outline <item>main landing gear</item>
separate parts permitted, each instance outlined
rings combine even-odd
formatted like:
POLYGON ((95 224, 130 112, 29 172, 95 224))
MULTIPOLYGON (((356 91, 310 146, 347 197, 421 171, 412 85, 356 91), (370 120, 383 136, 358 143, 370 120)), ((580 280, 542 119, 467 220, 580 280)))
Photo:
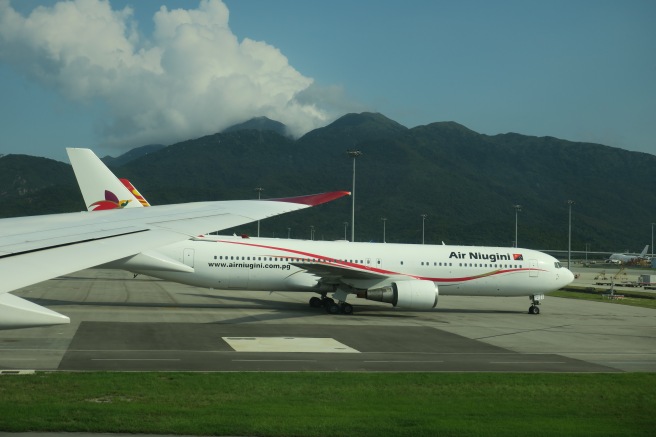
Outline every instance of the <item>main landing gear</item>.
POLYGON ((529 309, 528 312, 530 314, 538 315, 540 312, 539 306, 541 302, 544 298, 544 294, 540 294, 542 295, 532 295, 528 297, 532 300, 532 304, 529 309))
POLYGON ((321 298, 315 296, 309 299, 309 303, 311 307, 315 308, 319 308, 323 307, 327 313, 332 314, 345 314, 349 315, 353 313, 353 307, 346 302, 342 301, 338 303, 333 299, 326 296, 326 293, 322 293, 321 298))

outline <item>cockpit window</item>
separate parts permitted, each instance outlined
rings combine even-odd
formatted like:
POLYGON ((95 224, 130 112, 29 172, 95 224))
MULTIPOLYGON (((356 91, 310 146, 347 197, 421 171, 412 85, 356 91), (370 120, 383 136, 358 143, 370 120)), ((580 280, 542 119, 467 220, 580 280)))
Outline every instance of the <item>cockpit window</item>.
POLYGON ((555 267, 555 268, 560 269, 562 266, 560 262, 556 262, 554 263, 555 267))

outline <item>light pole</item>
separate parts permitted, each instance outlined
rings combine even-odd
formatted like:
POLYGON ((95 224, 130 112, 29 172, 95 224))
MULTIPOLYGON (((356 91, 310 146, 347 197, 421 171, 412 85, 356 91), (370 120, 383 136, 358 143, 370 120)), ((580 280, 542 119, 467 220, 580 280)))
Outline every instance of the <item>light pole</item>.
POLYGON ((352 186, 352 190, 351 194, 352 200, 352 209, 351 232, 351 241, 354 241, 355 219, 354 221, 355 207, 355 185, 356 163, 356 158, 362 156, 362 152, 357 150, 350 150, 346 152, 349 156, 353 158, 353 167, 352 186))
POLYGON ((311 238, 309 239, 313 240, 314 238, 314 227, 312 224, 310 227, 311 233, 310 231, 310 236, 311 238))
POLYGON ((590 243, 585 243, 586 249, 586 256, 585 261, 586 259, 586 265, 588 261, 588 253, 590 245, 590 243))
POLYGON ((571 218, 572 206, 575 202, 573 200, 569 200, 567 201, 569 208, 569 215, 568 236, 568 269, 570 269, 571 259, 571 218))
POLYGON ((343 222, 344 226, 344 240, 347 241, 347 232, 348 222, 344 221, 346 222, 343 222))
POLYGON ((386 217, 382 217, 381 219, 383 223, 383 242, 386 243, 386 222, 387 218, 386 217))
POLYGON ((291 227, 289 227, 287 228, 288 232, 288 239, 290 239, 291 229, 291 227))
POLYGON ((656 223, 652 223, 651 226, 651 257, 653 263, 654 257, 654 225, 656 225, 656 223))
POLYGON ((517 249, 518 245, 518 212, 521 211, 521 205, 519 205, 513 205, 514 209, 515 207, 515 246, 517 249))
MULTIPOLYGON (((265 190, 261 187, 257 187, 253 190, 256 191, 258 194, 258 200, 261 200, 261 193, 265 190)), ((257 237, 260 237, 260 222, 258 219, 257 224, 257 237)))
POLYGON ((422 244, 424 244, 425 228, 425 219, 427 218, 427 214, 421 214, 422 220, 422 244))

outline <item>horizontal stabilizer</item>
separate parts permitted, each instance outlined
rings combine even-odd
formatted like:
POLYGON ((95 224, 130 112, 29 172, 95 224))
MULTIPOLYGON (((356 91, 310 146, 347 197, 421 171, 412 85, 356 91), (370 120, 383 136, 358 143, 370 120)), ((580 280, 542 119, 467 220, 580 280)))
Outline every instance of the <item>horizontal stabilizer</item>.
POLYGON ((66 316, 55 312, 9 293, 0 294, 0 329, 13 329, 57 325, 70 323, 70 319, 66 316))

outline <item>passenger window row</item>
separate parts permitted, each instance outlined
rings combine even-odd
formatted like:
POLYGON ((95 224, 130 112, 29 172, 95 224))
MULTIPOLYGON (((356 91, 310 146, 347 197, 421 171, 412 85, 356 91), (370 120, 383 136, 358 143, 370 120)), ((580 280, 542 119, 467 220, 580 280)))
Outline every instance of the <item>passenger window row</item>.
MULTIPOLYGON (((342 259, 342 260, 326 258, 308 258, 286 257, 258 257, 242 256, 214 255, 214 260, 239 261, 259 261, 282 262, 344 262, 364 264, 364 260, 350 260, 342 259)), ((380 264, 380 259, 377 263, 380 264)))
POLYGON ((501 268, 514 268, 518 269, 522 267, 520 266, 522 265, 496 264, 478 263, 459 263, 460 268, 461 267, 477 267, 494 268, 492 267, 501 268))
MULTIPOLYGON (((344 259, 340 260, 334 259, 285 257, 260 257, 241 256, 215 255, 214 259, 230 261, 258 261, 281 262, 345 262, 365 265, 364 264, 364 260, 348 260, 344 259)), ((495 267, 500 268, 521 268, 521 265, 504 264, 472 263, 458 263, 459 267, 476 267, 491 268, 495 267)), ((448 262, 433 262, 433 267, 452 267, 454 263, 448 262)), ((431 266, 430 262, 421 261, 421 266, 431 266)), ((377 258, 377 264, 381 265, 381 260, 377 258)), ((400 261, 400 265, 404 265, 404 261, 400 261)))

